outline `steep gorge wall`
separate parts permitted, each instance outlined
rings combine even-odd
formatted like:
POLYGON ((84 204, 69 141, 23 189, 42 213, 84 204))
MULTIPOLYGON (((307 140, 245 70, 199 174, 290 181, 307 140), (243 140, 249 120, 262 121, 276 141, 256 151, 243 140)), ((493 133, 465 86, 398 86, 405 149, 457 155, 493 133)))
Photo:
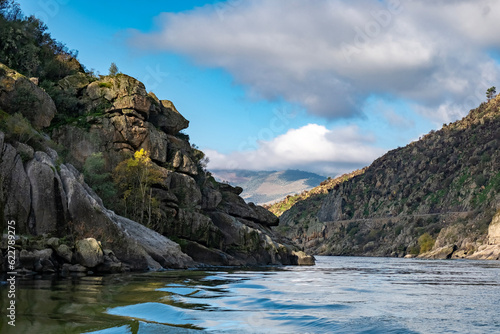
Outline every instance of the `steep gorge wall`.
POLYGON ((474 110, 462 120, 445 126, 441 130, 432 132, 421 139, 406 146, 389 152, 375 161, 359 175, 340 182, 330 189, 328 195, 313 196, 297 203, 280 217, 280 225, 276 230, 297 242, 308 251, 317 254, 350 255, 401 256, 422 252, 427 246, 423 247, 424 239, 433 240, 435 249, 451 245, 452 252, 457 257, 472 256, 488 239, 488 227, 500 206, 500 98, 496 98, 474 110))

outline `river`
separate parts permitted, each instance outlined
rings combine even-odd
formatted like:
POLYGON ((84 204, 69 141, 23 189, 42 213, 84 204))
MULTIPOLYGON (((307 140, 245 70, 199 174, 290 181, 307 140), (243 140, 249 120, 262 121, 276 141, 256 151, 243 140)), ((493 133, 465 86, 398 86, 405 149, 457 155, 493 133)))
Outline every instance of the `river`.
POLYGON ((16 282, 16 328, 9 326, 5 314, 7 298, 7 285, 1 286, 2 304, 1 333, 94 333, 98 334, 133 333, 328 333, 500 333, 500 262, 455 260, 447 261, 385 258, 335 257, 317 257, 317 265, 312 267, 271 267, 252 269, 219 268, 211 270, 168 271, 157 273, 135 273, 115 275, 61 278, 45 277, 37 279, 21 279, 16 282))

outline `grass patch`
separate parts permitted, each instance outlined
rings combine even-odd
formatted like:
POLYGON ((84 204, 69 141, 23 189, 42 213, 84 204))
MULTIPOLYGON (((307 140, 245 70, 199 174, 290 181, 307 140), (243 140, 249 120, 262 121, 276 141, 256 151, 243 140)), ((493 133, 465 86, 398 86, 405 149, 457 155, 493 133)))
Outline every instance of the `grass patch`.
POLYGON ((99 82, 98 86, 100 87, 98 88, 112 88, 113 86, 113 84, 109 82, 99 82))

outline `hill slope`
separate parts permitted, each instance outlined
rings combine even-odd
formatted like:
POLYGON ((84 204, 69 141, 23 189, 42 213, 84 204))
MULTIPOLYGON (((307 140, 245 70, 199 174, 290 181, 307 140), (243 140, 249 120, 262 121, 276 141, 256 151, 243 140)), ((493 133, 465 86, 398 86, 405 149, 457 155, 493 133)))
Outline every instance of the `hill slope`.
MULTIPOLYGON (((498 97, 474 110, 464 119, 445 126, 440 131, 433 131, 421 139, 406 146, 389 152, 375 161, 367 168, 353 175, 331 181, 327 196, 324 191, 313 196, 306 194, 281 216, 279 225, 276 229, 314 254, 342 255, 403 256, 409 254, 415 255, 434 250, 429 256, 444 256, 467 257, 487 247, 482 245, 496 239, 493 217, 500 208, 500 99, 498 97), (436 255, 440 248, 444 253, 436 255)), ((276 214, 280 207, 287 208, 286 201, 271 208, 276 214)))
POLYGON ((242 187, 244 190, 241 196, 248 202, 253 202, 260 205, 277 201, 282 199, 289 195, 297 194, 314 187, 324 180, 324 177, 317 174, 297 170, 275 171, 259 171, 237 170, 211 170, 212 174, 216 179, 226 181, 234 185, 242 187))

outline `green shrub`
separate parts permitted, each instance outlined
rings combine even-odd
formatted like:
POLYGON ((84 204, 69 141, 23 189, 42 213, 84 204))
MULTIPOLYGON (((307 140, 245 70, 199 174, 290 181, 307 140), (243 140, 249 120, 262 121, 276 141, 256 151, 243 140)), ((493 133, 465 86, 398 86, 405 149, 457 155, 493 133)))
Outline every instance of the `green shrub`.
POLYGON ((429 233, 425 233, 419 237, 418 242, 418 243, 420 247, 420 253, 424 253, 429 251, 434 247, 435 241, 431 236, 429 233))
POLYGON ((32 140, 41 138, 40 134, 33 128, 30 122, 19 113, 15 113, 14 115, 9 115, 5 113, 2 113, 0 119, 0 129, 6 133, 8 137, 12 139, 29 145, 32 140))
POLYGON ((98 86, 101 88, 112 88, 113 84, 112 86, 112 83, 108 82, 99 82, 98 86))

